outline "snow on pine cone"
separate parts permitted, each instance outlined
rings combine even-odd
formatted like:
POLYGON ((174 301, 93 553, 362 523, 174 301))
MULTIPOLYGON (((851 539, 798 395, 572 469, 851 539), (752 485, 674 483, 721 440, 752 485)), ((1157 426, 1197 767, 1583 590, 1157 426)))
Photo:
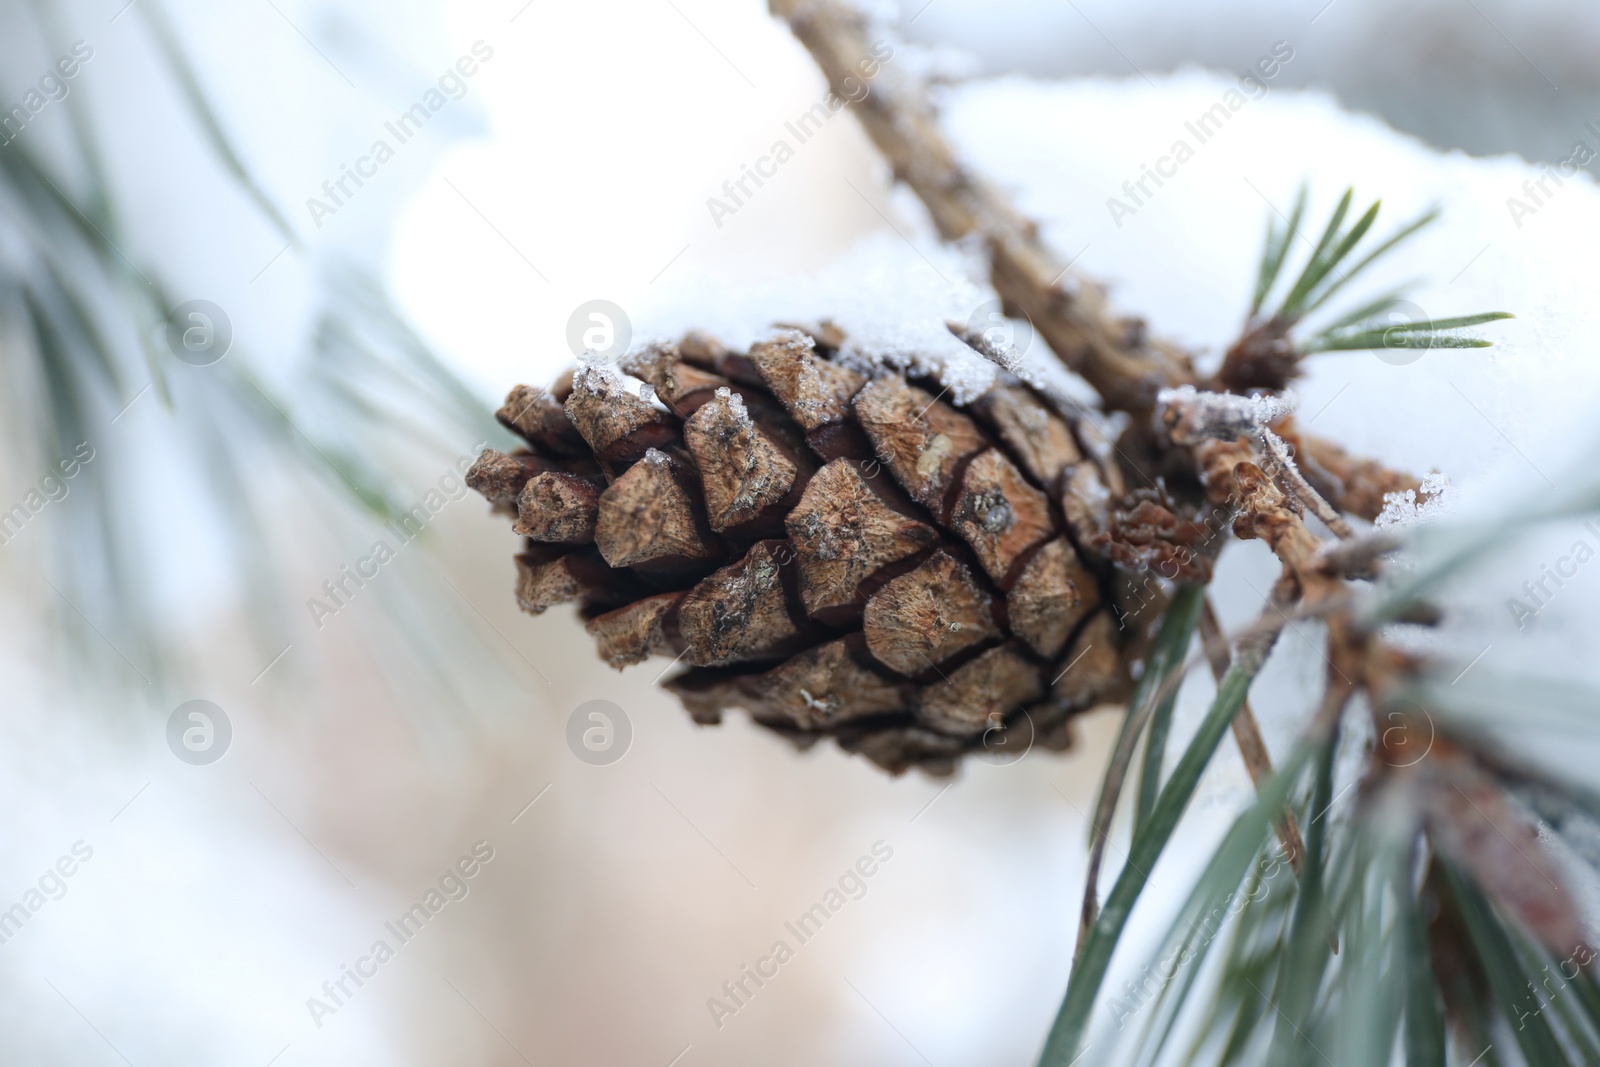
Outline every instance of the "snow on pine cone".
POLYGON ((549 391, 518 385, 497 416, 528 443, 528 451, 482 453, 467 478, 527 540, 517 560, 517 603, 532 614, 576 600, 604 659, 618 670, 656 655, 681 658, 690 668, 667 683, 698 722, 715 723, 733 706, 804 747, 827 734, 896 774, 912 766, 947 775, 964 752, 986 749, 1013 758, 1031 745, 1067 748, 1069 716, 1123 692, 1128 675, 1110 602, 1111 569, 1078 549, 1106 524, 1107 494, 1099 468, 1069 425, 1024 384, 1004 379, 963 409, 895 373, 866 375, 837 360, 837 332, 824 328, 820 340, 791 329, 737 354, 698 334, 627 358, 622 369, 646 384, 639 388, 611 367, 587 365, 549 391))

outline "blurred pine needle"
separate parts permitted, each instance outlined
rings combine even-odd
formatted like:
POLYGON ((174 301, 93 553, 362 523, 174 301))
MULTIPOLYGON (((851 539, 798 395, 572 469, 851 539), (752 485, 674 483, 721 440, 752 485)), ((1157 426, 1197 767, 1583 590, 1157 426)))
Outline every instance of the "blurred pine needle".
MULTIPOLYGON (((375 281, 354 265, 329 268, 306 370, 280 392, 253 369, 265 353, 235 349, 201 374, 177 362, 159 341, 178 300, 126 225, 118 206, 118 177, 140 161, 110 156, 96 133, 80 86, 67 93, 54 130, 29 130, 0 147, 0 350, 5 351, 3 403, 18 494, 86 442, 95 458, 67 483, 72 503, 51 510, 37 545, 46 589, 29 605, 50 618, 71 677, 166 702, 212 651, 174 621, 171 600, 173 542, 194 542, 223 556, 262 664, 305 629, 304 589, 285 581, 306 546, 367 546, 372 532, 412 504, 417 480, 433 481, 476 442, 509 443, 488 409, 405 322, 375 281), (133 433, 116 424, 138 402, 164 405, 158 433, 133 433), (183 480, 185 514, 151 506, 149 478, 183 480), (317 500, 296 513, 313 517, 285 546, 284 497, 317 500)), ((470 699, 460 688, 461 664, 482 665, 491 643, 472 636, 475 611, 425 567, 372 584, 381 609, 361 613, 366 649, 424 685, 394 684, 414 705, 470 699)), ((171 80, 204 144, 256 210, 296 250, 301 243, 233 144, 159 4, 146 0, 138 7, 171 80)), ((12 60, 48 71, 63 38, 53 8, 37 2, 8 12, 12 60)))

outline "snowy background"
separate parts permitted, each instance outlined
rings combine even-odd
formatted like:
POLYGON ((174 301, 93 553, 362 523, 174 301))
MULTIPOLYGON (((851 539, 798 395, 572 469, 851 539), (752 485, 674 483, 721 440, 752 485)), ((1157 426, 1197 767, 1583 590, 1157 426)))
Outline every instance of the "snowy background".
MULTIPOLYGON (((401 715, 372 658, 346 655, 307 625, 301 649, 324 697, 300 704, 252 682, 265 665, 240 642, 238 611, 186 567, 168 564, 181 627, 217 635, 190 693, 226 707, 236 735, 225 759, 205 768, 174 761, 161 732, 167 715, 134 693, 87 702, 48 669, 22 605, 39 590, 18 547, 6 548, 0 907, 10 905, 79 839, 94 855, 0 952, 0 1047, 7 1062, 303 1064, 983 1064, 1031 1062, 1064 986, 1081 884, 1086 821, 1113 716, 1085 719, 1079 751, 998 767, 974 763, 952 784, 892 779, 827 747, 800 757, 740 719, 702 731, 651 684, 665 663, 609 672, 569 612, 520 617, 510 597, 512 536, 471 499, 439 517, 432 557, 396 567, 439 566, 522 664, 488 704, 401 715), (496 850, 469 890, 318 1028, 305 1005, 479 839, 496 850), (894 852, 853 903, 720 1030, 705 1005, 878 840, 894 852), (578 763, 562 739, 571 709, 597 697, 621 704, 633 723, 632 749, 609 768, 578 763)), ((220 303, 268 375, 301 360, 319 285, 342 260, 379 269, 405 312, 491 404, 515 381, 544 382, 570 360, 565 323, 580 302, 603 297, 626 309, 637 339, 705 326, 741 342, 776 320, 830 315, 884 347, 943 343, 937 324, 990 298, 961 252, 939 246, 914 199, 895 189, 853 119, 835 119, 720 227, 705 206, 825 91, 804 51, 754 2, 295 4, 173 5, 172 16, 246 158, 306 246, 287 252, 178 126, 138 16, 117 0, 62 8, 67 34, 96 45, 77 90, 93 101, 139 227, 133 238, 191 293, 220 303), (493 51, 446 109, 334 215, 317 219, 305 203, 478 41, 493 51)), ((1484 329, 1498 346, 1392 365, 1369 353, 1320 356, 1295 393, 1316 431, 1411 471, 1445 471, 1460 515, 1566 487, 1595 442, 1599 196, 1589 175, 1567 182, 1518 219, 1506 205, 1581 139, 1599 151, 1595 13, 1573 2, 1096 4, 915 0, 892 20, 910 41, 965 50, 936 60, 986 77, 944 91, 945 124, 966 158, 1043 224, 1047 239, 1158 331, 1214 359, 1239 328, 1266 219, 1310 179, 1315 219, 1352 183, 1360 199, 1384 198, 1380 232, 1439 202, 1445 219, 1368 278, 1362 292, 1421 278, 1412 300, 1432 316, 1503 308, 1518 318, 1484 329), (1279 40, 1295 58, 1133 216, 1114 221, 1106 206, 1279 40)), ((1586 566, 1521 630, 1504 603, 1586 533, 1577 526, 1519 544, 1487 563, 1439 644, 1486 674, 1532 660, 1591 677, 1600 563, 1586 566)), ((1249 791, 1227 746, 1146 897, 1152 916, 1185 890, 1188 866, 1249 791)), ((1252 698, 1271 744, 1281 746, 1317 693, 1322 667, 1310 633, 1287 637, 1252 698)), ((1276 567, 1257 544, 1225 555, 1215 591, 1226 626, 1252 619, 1276 567)), ((366 545, 306 547, 291 606, 366 545)), ((127 432, 156 432, 169 414, 148 403, 129 412, 127 432)), ((1199 677, 1180 700, 1180 735, 1210 696, 1199 677)), ((935 64, 903 44, 883 78, 935 64)), ((4 81, 16 99, 32 74, 4 81)), ((37 478, 11 468, 7 489, 37 478)))

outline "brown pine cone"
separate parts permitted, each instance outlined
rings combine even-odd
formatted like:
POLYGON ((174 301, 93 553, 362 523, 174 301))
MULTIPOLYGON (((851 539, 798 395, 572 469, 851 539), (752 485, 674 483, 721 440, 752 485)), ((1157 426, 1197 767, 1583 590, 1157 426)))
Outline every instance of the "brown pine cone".
POLYGON ((484 452, 467 476, 469 484, 514 518, 526 548, 517 558, 517 602, 531 613, 576 600, 604 659, 618 670, 654 655, 680 658, 689 668, 668 682, 697 722, 716 723, 731 706, 805 747, 826 734, 896 774, 912 766, 947 775, 963 753, 985 748, 1012 756, 1028 745, 1067 748, 1069 716, 1123 693, 1128 677, 1106 561, 1079 551, 1102 533, 1108 499, 1100 472, 1071 425, 1025 385, 1007 379, 962 409, 896 374, 868 377, 834 359, 839 338, 787 330, 741 354, 696 335, 633 356, 623 365, 646 389, 608 367, 587 366, 549 391, 516 386, 497 417, 529 443, 526 453, 484 452))

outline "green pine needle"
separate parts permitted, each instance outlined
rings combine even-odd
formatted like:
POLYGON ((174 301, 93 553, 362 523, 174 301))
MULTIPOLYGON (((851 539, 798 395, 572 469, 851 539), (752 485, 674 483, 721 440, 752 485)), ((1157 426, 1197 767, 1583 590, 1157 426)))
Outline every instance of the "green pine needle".
POLYGON ((1258 274, 1257 281, 1250 310, 1250 318, 1255 319, 1267 296, 1275 285, 1287 255, 1290 240, 1298 231, 1300 221, 1304 214, 1308 193, 1307 186, 1303 183, 1298 192, 1286 226, 1279 232, 1275 218, 1269 216, 1268 236, 1258 274))
POLYGON ((1395 349, 1411 350, 1484 348, 1492 346, 1492 342, 1485 339, 1426 333, 1402 333, 1386 328, 1315 340, 1302 348, 1306 353, 1395 349))
POLYGON ((1134 838, 1123 867, 1089 935, 1040 1058, 1039 1067, 1070 1067, 1080 1055, 1090 1016, 1111 961, 1111 957, 1153 867, 1168 843, 1220 741, 1243 703, 1257 671, 1236 660, 1222 679, 1214 702, 1162 790, 1146 825, 1134 838))
MULTIPOLYGON (((1374 262, 1438 218, 1438 208, 1431 208, 1376 246, 1352 266, 1341 269, 1341 265, 1373 227, 1382 203, 1376 200, 1347 231, 1340 233, 1340 227, 1350 207, 1354 189, 1347 189, 1337 206, 1301 273, 1271 317, 1288 328, 1319 308, 1374 262)), ((1298 224, 1304 211, 1306 191, 1302 185, 1287 230, 1281 231, 1269 220, 1268 239, 1260 266, 1250 311, 1251 321, 1257 318, 1284 265, 1290 238, 1298 232, 1298 224)))
MULTIPOLYGON (((241 604, 261 651, 269 658, 284 646, 283 633, 300 606, 283 579, 282 510, 269 502, 280 487, 261 478, 262 469, 292 480, 296 488, 336 487, 329 507, 314 507, 305 535, 351 545, 411 500, 419 462, 438 470, 472 441, 509 445, 509 437, 460 379, 432 354, 371 283, 349 284, 350 269, 332 270, 309 372, 270 387, 255 377, 245 345, 202 373, 175 365, 159 336, 176 302, 146 243, 130 231, 116 180, 137 159, 118 154, 99 135, 90 97, 72 93, 60 152, 22 138, 0 150, 0 220, 13 232, 18 254, 0 264, 0 322, 9 328, 8 363, 39 395, 6 394, 6 417, 22 429, 19 438, 47 464, 87 441, 103 456, 73 489, 73 499, 44 548, 57 595, 40 606, 60 619, 64 652, 73 658, 73 681, 121 683, 136 674, 140 689, 163 701, 194 660, 184 655, 182 629, 157 608, 163 575, 149 568, 147 551, 172 537, 171 517, 144 506, 126 474, 167 459, 194 483, 191 505, 230 556, 241 604), (171 413, 156 439, 125 438, 113 450, 105 434, 146 390, 171 413), (432 437, 403 427, 408 418, 430 428, 432 437)), ((449 656, 468 656, 487 668, 470 610, 441 580, 419 571, 376 587, 372 595, 387 607, 356 624, 380 655, 404 647, 406 671, 464 677, 449 656)), ((149 0, 142 6, 157 44, 153 70, 169 78, 202 145, 263 217, 293 244, 292 228, 250 171, 188 62, 169 21, 149 0)), ((473 701, 454 683, 414 687, 414 707, 470 705, 473 701)), ((35 3, 12 15, 43 41, 58 36, 53 5, 35 3)))
POLYGON ((1366 324, 1403 302, 1404 295, 1411 289, 1412 285, 1393 288, 1387 293, 1350 311, 1322 327, 1317 336, 1332 334, 1349 327, 1366 324))
POLYGON ((1307 304, 1313 292, 1338 266, 1367 232, 1375 220, 1380 207, 1380 202, 1374 202, 1346 234, 1338 234, 1337 227, 1347 211, 1353 191, 1347 189, 1316 252, 1285 300, 1280 314, 1288 321, 1299 321, 1308 310, 1307 304))
POLYGON ((1427 927, 1427 917, 1410 885, 1409 873, 1404 872, 1396 894, 1402 910, 1398 920, 1404 941, 1403 948, 1406 975, 1405 1036, 1406 1063, 1410 1067, 1446 1067, 1446 1043, 1443 1011, 1433 970, 1427 927))
MULTIPOLYGON (((1370 265, 1440 217, 1437 207, 1428 210, 1389 236, 1348 267, 1344 266, 1374 226, 1382 203, 1375 200, 1348 229, 1342 229, 1353 199, 1353 188, 1345 190, 1296 280, 1269 315, 1263 311, 1284 270, 1289 248, 1305 210, 1306 191, 1303 185, 1297 194, 1294 209, 1284 228, 1271 216, 1247 319, 1253 326, 1247 338, 1283 339, 1305 318, 1322 307, 1370 265)), ((1394 324, 1380 318, 1400 305, 1406 287, 1400 287, 1340 315, 1295 346, 1299 358, 1318 352, 1400 349, 1458 349, 1490 347, 1490 340, 1462 336, 1452 331, 1511 317, 1509 313, 1493 312, 1394 324)))
POLYGON ((1145 668, 1134 709, 1160 694, 1160 699, 1150 716, 1135 812, 1135 833, 1146 824, 1155 805, 1160 788, 1160 777, 1179 687, 1173 683, 1174 674, 1182 669, 1190 642, 1198 621, 1204 598, 1204 588, 1185 586, 1175 597, 1165 616, 1145 668))
POLYGON ((1447 863, 1441 862, 1447 882, 1458 905, 1472 943, 1483 963, 1492 994, 1508 1021, 1510 1030, 1529 1063, 1545 1067, 1565 1067, 1569 1062, 1533 989, 1533 977, 1525 971, 1516 951, 1513 935, 1492 908, 1480 889, 1459 871, 1447 863))
POLYGON ((1314 311, 1363 271, 1366 267, 1437 219, 1440 214, 1439 208, 1431 208, 1416 219, 1407 224, 1385 241, 1381 243, 1353 266, 1341 273, 1312 298, 1306 309, 1306 313, 1314 311))
POLYGON ((1412 323, 1403 323, 1395 325, 1391 329, 1396 332, 1430 330, 1449 330, 1469 327, 1492 321, 1514 318, 1513 314, 1506 312, 1488 312, 1471 315, 1412 323))
POLYGON ((1136 1062, 1144 1067, 1154 1064, 1171 1037, 1205 961, 1229 914, 1236 911, 1221 966, 1215 1019, 1195 1037, 1194 1047, 1183 1062, 1194 1062, 1207 1036, 1228 1032, 1220 1064, 1238 1062, 1257 1040, 1257 1027, 1271 1021, 1263 1011, 1263 994, 1276 1000, 1274 989, 1296 886, 1288 859, 1279 852, 1272 824, 1287 797, 1294 791, 1316 751, 1312 745, 1298 745, 1252 805, 1235 820, 1175 918, 1155 958, 1185 960, 1181 973, 1161 989, 1136 1062))
POLYGON ((1309 1017, 1331 956, 1329 917, 1325 899, 1324 873, 1328 858, 1326 813, 1333 799, 1333 777, 1338 733, 1317 743, 1314 784, 1301 878, 1278 980, 1280 1012, 1276 1024, 1271 1062, 1301 1062, 1312 1049, 1310 1040, 1296 1021, 1309 1017))
POLYGON ((1341 198, 1332 216, 1317 243, 1310 258, 1299 277, 1284 300, 1277 317, 1288 323, 1296 322, 1301 316, 1300 304, 1310 289, 1338 262, 1333 256, 1334 245, 1339 242, 1339 229, 1349 209, 1354 189, 1347 189, 1341 198))
POLYGON ((1369 322, 1355 328, 1331 327, 1303 344, 1302 350, 1306 352, 1343 351, 1389 349, 1472 348, 1492 347, 1492 341, 1445 332, 1515 317, 1507 312, 1488 312, 1437 320, 1424 320, 1391 324, 1369 322))

